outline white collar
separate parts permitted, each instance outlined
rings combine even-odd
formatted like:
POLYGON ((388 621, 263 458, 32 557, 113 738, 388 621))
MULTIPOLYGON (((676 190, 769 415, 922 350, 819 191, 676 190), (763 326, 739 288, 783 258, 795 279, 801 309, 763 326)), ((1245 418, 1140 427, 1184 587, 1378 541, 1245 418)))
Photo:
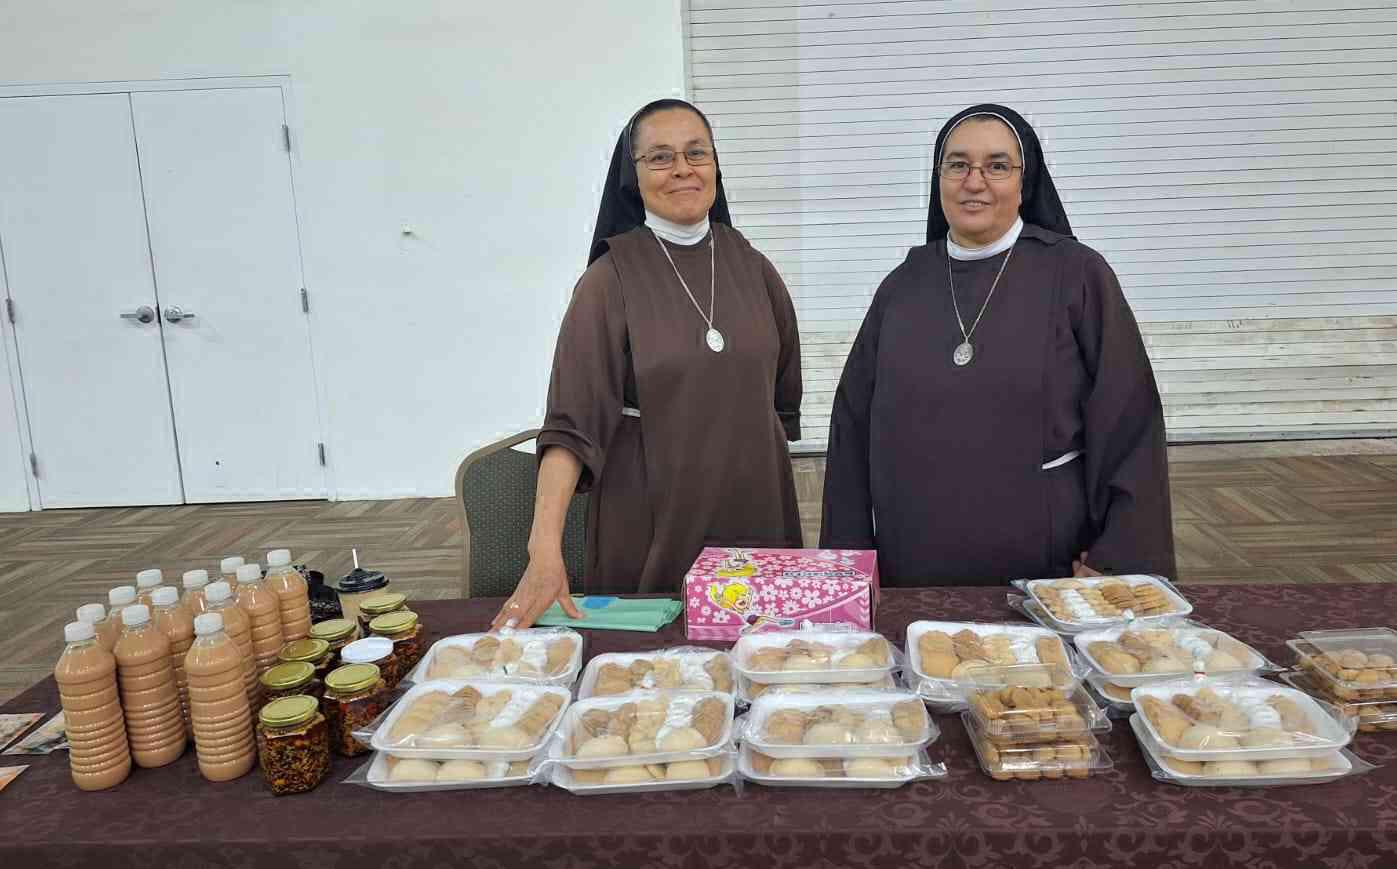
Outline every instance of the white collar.
POLYGON ((679 224, 665 219, 647 210, 645 223, 659 238, 679 245, 690 246, 696 245, 708 235, 710 227, 709 219, 706 215, 701 222, 691 225, 679 224))
POLYGON ((1024 227, 1021 216, 1008 231, 996 241, 989 245, 977 248, 962 247, 953 240, 948 232, 946 239, 946 243, 948 255, 953 259, 961 261, 969 261, 985 259, 1006 251, 1016 243, 1024 227))

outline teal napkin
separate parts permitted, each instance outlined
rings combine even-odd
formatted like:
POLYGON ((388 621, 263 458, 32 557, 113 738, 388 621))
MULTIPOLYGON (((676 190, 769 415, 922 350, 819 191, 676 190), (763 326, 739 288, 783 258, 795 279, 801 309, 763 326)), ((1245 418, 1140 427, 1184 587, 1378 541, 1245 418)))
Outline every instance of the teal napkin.
POLYGON ((565 614, 559 604, 555 603, 534 623, 541 626, 559 626, 580 629, 615 630, 646 632, 656 632, 675 620, 683 611, 682 601, 665 598, 626 598, 590 595, 573 597, 574 602, 584 615, 583 619, 572 619, 565 614))

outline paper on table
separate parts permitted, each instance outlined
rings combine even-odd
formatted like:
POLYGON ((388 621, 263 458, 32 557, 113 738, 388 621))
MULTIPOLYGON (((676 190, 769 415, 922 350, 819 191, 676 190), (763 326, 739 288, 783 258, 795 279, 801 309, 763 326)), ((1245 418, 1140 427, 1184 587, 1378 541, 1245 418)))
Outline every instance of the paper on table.
POLYGON ((0 748, 6 747, 16 738, 43 717, 43 713, 22 713, 20 714, 0 714, 0 748))
POLYGON ((574 601, 585 617, 581 619, 573 619, 565 615, 558 604, 553 604, 534 624, 541 626, 560 626, 583 629, 618 630, 656 632, 679 617, 683 611, 682 602, 666 598, 639 598, 629 599, 610 596, 575 596, 574 601))
POLYGON ((28 769, 28 765, 17 766, 0 768, 0 792, 10 783, 22 773, 28 769))
POLYGON ((59 712, 19 742, 3 753, 7 755, 32 754, 48 754, 55 750, 68 749, 66 737, 64 712, 59 712))

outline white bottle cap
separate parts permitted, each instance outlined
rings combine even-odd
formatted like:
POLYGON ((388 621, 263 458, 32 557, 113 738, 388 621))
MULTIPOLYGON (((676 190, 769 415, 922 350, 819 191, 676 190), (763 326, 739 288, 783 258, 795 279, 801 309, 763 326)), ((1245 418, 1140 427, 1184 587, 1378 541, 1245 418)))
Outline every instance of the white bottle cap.
POLYGON ((197 636, 207 636, 223 630, 223 618, 221 614, 216 612, 208 612, 199 615, 194 620, 194 629, 197 636))
POLYGON ((224 557, 220 563, 220 573, 226 575, 234 573, 238 567, 242 566, 245 562, 244 558, 239 556, 224 557))
POLYGON ((90 623, 83 621, 77 621, 65 625, 64 632, 65 641, 71 643, 83 641, 92 639, 95 635, 95 629, 90 623))
POLYGON ((76 617, 78 621, 93 624, 106 618, 107 612, 105 607, 99 603, 93 603, 78 607, 76 611, 76 617))
POLYGON ((340 650, 341 663, 375 663, 390 655, 393 650, 393 641, 385 637, 370 637, 351 642, 340 650))
POLYGON ((269 568, 290 566, 291 562, 291 554, 289 549, 278 549, 268 552, 266 562, 269 568))
POLYGON ((136 601, 137 596, 135 587, 131 586, 120 586, 110 590, 109 595, 109 606, 114 609, 132 604, 136 601))
POLYGON ((125 607, 122 611, 122 620, 124 624, 129 627, 136 627, 148 623, 150 619, 150 608, 140 603, 125 607))
POLYGON ((249 583, 259 581, 262 577, 262 572, 259 564, 254 563, 252 564, 243 564, 237 568, 236 577, 239 583, 249 583))
POLYGON ((182 584, 185 589, 189 590, 201 588, 207 584, 209 579, 208 571, 203 569, 197 569, 184 572, 182 576, 182 584))
POLYGON ((227 582, 222 581, 209 584, 205 590, 205 600, 210 604, 216 604, 231 598, 231 588, 227 582))
POLYGON ((177 604, 178 600, 178 591, 174 588, 170 586, 160 586, 153 591, 151 599, 154 606, 171 606, 177 604))
POLYGON ((160 585, 163 581, 163 574, 161 570, 152 568, 140 571, 136 577, 136 584, 139 589, 144 589, 153 588, 160 585))

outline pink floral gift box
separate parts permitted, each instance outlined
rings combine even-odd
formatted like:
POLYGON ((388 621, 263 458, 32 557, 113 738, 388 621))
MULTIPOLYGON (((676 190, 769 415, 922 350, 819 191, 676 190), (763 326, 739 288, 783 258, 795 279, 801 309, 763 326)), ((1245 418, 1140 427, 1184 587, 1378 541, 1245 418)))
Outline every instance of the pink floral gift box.
POLYGON ((684 579, 684 593, 687 639, 707 641, 732 641, 752 632, 799 629, 803 624, 844 624, 860 630, 872 630, 878 594, 877 552, 868 550, 710 548, 704 548, 684 579))

